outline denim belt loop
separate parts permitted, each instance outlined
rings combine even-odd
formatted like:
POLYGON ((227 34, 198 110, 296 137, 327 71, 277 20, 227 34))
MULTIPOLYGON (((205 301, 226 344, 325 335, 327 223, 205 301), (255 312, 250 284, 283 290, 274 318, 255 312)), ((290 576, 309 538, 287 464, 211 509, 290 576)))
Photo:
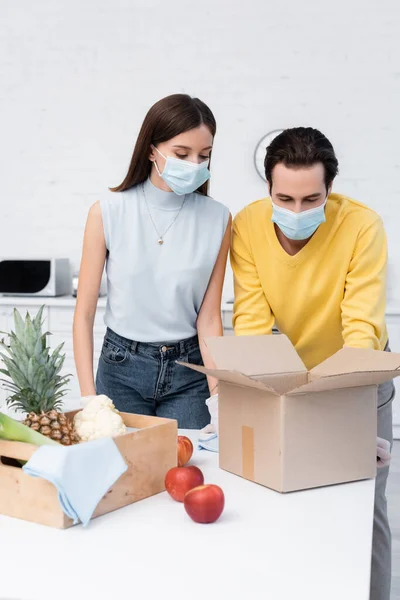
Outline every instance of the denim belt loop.
POLYGON ((135 354, 137 350, 138 342, 136 341, 132 341, 130 347, 130 351, 134 354, 135 354))
POLYGON ((179 343, 180 349, 180 356, 184 356, 186 353, 186 345, 185 341, 180 341, 180 345, 179 343))

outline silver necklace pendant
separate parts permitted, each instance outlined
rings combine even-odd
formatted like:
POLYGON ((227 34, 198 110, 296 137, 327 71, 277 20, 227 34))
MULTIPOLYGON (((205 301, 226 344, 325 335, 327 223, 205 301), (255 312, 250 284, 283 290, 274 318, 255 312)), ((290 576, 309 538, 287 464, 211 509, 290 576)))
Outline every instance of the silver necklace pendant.
POLYGON ((155 231, 159 237, 157 241, 160 246, 164 244, 163 238, 166 234, 169 231, 176 221, 181 213, 186 201, 186 194, 184 197, 183 201, 179 210, 175 217, 163 234, 161 236, 158 230, 155 223, 149 206, 147 200, 143 183, 142 185, 142 191, 146 206, 148 214, 150 218, 155 231))

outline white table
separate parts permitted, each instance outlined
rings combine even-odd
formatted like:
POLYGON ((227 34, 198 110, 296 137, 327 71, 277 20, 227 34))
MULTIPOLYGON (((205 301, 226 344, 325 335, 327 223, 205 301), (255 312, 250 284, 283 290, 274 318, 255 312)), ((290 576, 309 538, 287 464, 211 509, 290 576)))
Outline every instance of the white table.
POLYGON ((62 531, 0 516, 0 598, 24 600, 106 600, 128 599, 137 600, 178 600, 235 599, 257 600, 368 600, 374 489, 373 480, 290 494, 282 495, 220 470, 217 463, 218 455, 205 451, 196 452, 192 462, 202 468, 207 482, 219 484, 226 494, 226 509, 219 521, 211 526, 192 523, 182 506, 163 493, 92 521, 86 529, 81 526, 62 531))

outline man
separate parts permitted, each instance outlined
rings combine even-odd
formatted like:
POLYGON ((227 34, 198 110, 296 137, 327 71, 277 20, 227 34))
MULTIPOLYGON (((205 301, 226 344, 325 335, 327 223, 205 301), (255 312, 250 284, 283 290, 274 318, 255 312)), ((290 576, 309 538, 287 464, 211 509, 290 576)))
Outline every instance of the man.
MULTIPOLYGON (((339 350, 343 345, 378 350, 387 349, 388 336, 385 321, 385 306, 387 249, 385 232, 380 217, 369 208, 347 197, 332 192, 332 185, 338 171, 338 162, 332 145, 322 133, 312 128, 293 128, 285 131, 275 138, 267 149, 265 171, 270 197, 249 205, 236 216, 233 227, 231 258, 235 284, 234 327, 236 335, 269 335, 274 325, 290 339, 309 370, 339 350)), ((385 491, 389 467, 378 469, 376 484, 370 600, 389 600, 391 573, 391 538, 387 515, 385 491)), ((393 382, 378 386, 378 436, 392 442, 392 402, 394 395, 393 382)))

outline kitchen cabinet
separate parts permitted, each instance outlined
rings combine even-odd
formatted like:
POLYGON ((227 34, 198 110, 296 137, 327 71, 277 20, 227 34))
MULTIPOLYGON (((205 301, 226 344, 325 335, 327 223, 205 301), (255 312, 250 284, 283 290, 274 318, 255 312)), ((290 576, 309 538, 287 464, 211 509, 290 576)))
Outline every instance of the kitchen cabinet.
MULTIPOLYGON (((56 348, 60 343, 64 343, 63 351, 66 355, 62 373, 72 375, 64 401, 66 410, 75 409, 80 395, 73 354, 72 325, 76 299, 72 296, 51 298, 0 296, 0 332, 8 332, 14 328, 13 309, 17 307, 23 318, 28 310, 33 318, 37 313, 41 305, 45 305, 43 316, 44 323, 43 330, 52 332, 47 341, 52 349, 56 348)), ((106 327, 104 323, 104 318, 106 303, 106 297, 100 297, 98 303, 94 326, 94 372, 96 372, 106 327)), ((223 311, 224 322, 227 327, 227 333, 232 334, 230 309, 223 311)), ((7 392, 0 387, 0 409, 12 414, 5 406, 7 392)))
MULTIPOLYGON (((76 299, 72 297, 42 298, 36 297, 14 297, 0 296, 0 331, 7 332, 13 329, 13 310, 16 306, 23 316, 27 309, 33 317, 43 303, 46 307, 43 314, 44 322, 44 330, 53 333, 49 338, 49 344, 53 349, 62 342, 64 342, 65 361, 62 374, 72 374, 65 400, 65 409, 75 408, 80 395, 73 355, 72 325, 76 299)), ((99 298, 94 327, 94 368, 96 372, 105 330, 104 317, 106 302, 106 297, 99 298)), ((388 305, 386 316, 391 348, 393 352, 400 352, 400 302, 399 305, 388 305)), ((400 376, 395 382, 397 392, 393 407, 393 426, 395 439, 400 439, 400 376)), ((222 316, 225 335, 233 335, 232 320, 232 303, 224 303, 222 307, 222 316)), ((6 391, 0 388, 0 407, 4 410, 6 391)))

